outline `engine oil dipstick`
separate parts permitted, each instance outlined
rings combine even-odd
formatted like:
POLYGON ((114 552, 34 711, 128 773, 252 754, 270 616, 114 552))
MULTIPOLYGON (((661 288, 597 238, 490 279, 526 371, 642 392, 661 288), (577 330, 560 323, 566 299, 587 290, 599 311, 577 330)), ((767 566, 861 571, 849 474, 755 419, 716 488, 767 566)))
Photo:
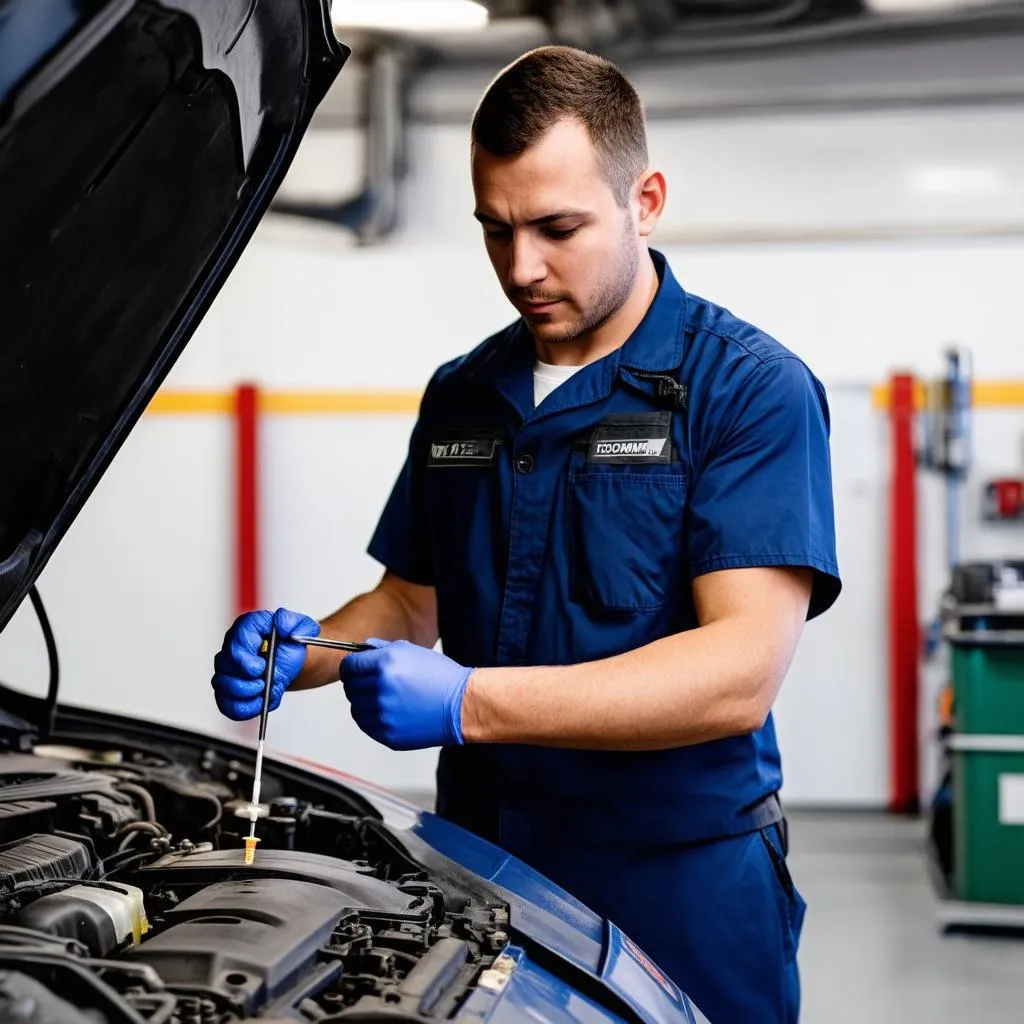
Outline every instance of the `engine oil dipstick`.
MULTIPOLYGON (((305 647, 314 647, 352 652, 361 652, 373 649, 373 645, 368 643, 329 639, 320 636, 310 637, 295 635, 291 635, 286 638, 287 642, 295 643, 305 647)), ((268 650, 268 643, 265 639, 260 648, 260 654, 265 655, 268 650)))
POLYGON ((320 637, 293 636, 287 638, 292 642, 308 647, 315 647, 353 652, 359 652, 372 649, 372 645, 367 643, 337 640, 320 637))
POLYGON ((276 625, 272 623, 266 646, 266 667, 264 683, 263 701, 260 715, 256 761, 252 796, 248 811, 250 822, 249 835, 245 838, 244 863, 250 866, 254 861, 256 845, 259 841, 255 834, 256 824, 259 814, 259 802, 266 733, 272 689, 277 641, 277 632, 276 625))

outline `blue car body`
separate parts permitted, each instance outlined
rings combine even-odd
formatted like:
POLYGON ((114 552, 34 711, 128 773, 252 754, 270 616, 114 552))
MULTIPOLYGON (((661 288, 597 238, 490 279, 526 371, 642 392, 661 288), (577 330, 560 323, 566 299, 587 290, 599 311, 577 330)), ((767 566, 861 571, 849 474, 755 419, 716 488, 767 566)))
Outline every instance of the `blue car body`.
MULTIPOLYGON (((572 967, 605 984, 645 1021, 702 1023, 708 1020, 692 1002, 614 923, 603 920, 559 886, 500 848, 377 786, 331 768, 307 764, 297 759, 281 758, 331 779, 337 779, 367 800, 417 859, 429 862, 431 854, 439 854, 495 885, 510 906, 510 928, 572 967)), ((571 1020, 610 1022, 622 1019, 529 958, 528 953, 513 943, 506 948, 515 965, 508 987, 499 993, 477 992, 463 1008, 458 1019, 500 1022, 529 1019, 548 1022, 571 1020)))

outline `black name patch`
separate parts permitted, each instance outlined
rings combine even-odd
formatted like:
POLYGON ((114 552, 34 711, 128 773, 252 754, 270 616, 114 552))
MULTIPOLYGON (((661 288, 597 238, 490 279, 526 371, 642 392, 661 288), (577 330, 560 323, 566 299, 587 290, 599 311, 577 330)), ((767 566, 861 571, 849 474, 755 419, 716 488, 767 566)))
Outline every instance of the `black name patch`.
POLYGON ((671 412, 657 412, 627 415, 606 419, 595 428, 588 445, 587 463, 633 464, 668 464, 672 461, 673 451, 671 439, 671 412))
POLYGON ((435 437, 429 444, 427 468, 460 467, 482 467, 491 466, 496 463, 499 449, 503 439, 495 434, 475 433, 471 429, 435 437))

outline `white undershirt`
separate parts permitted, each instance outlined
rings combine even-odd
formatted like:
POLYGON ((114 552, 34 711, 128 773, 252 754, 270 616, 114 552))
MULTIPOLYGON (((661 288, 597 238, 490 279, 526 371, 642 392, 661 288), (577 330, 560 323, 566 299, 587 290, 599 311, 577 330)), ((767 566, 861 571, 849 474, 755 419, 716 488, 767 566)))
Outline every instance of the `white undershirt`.
POLYGON ((578 365, 557 365, 549 364, 536 360, 534 368, 534 393, 535 407, 540 405, 547 396, 568 380, 583 367, 578 365))

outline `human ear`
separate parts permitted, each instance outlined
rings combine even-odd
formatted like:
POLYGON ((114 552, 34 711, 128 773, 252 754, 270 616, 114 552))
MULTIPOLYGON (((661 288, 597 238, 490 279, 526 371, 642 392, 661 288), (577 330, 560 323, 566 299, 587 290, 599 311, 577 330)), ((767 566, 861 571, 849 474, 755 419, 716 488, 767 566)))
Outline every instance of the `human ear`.
POLYGON ((667 187, 664 175, 659 171, 646 171, 637 182, 635 194, 639 212, 638 223, 639 233, 643 238, 652 234, 658 223, 664 210, 667 196, 667 187))

